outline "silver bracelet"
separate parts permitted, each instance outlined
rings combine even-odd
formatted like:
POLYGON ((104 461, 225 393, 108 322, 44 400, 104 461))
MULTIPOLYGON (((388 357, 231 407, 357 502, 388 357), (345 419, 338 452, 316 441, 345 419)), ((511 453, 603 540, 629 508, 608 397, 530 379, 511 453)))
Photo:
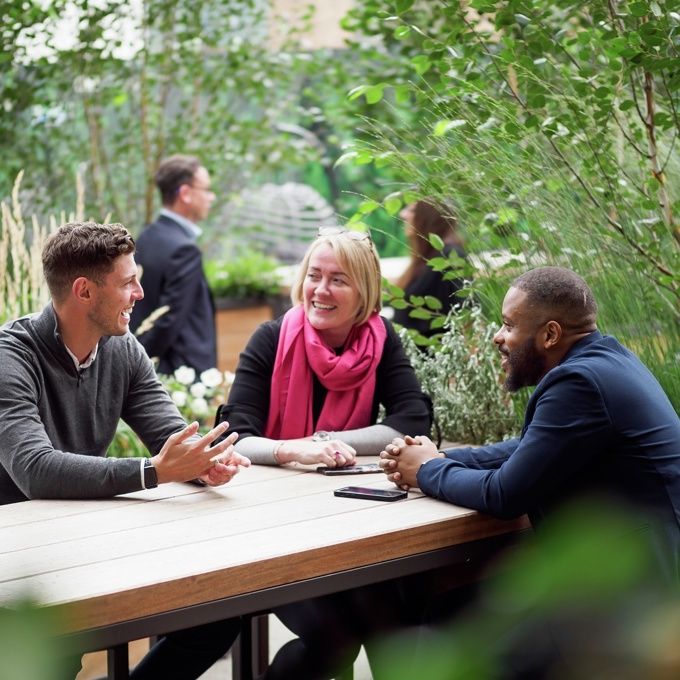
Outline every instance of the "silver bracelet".
POLYGON ((284 442, 283 440, 277 442, 274 446, 273 451, 273 456, 277 463, 282 466, 297 466, 297 461, 293 461, 285 462, 280 461, 278 457, 278 453, 280 448, 284 442))

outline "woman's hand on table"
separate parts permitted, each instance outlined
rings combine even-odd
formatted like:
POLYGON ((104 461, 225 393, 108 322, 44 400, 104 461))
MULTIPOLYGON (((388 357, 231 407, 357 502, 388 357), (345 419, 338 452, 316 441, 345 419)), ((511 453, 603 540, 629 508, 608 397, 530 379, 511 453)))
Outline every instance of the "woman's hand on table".
POLYGON ((333 468, 353 465, 356 461, 356 452, 354 448, 337 439, 321 442, 316 442, 310 437, 283 441, 275 447, 275 457, 279 463, 284 464, 292 462, 296 462, 307 465, 320 464, 333 468))
POLYGON ((407 435, 403 439, 395 438, 380 454, 381 459, 379 463, 389 480, 393 482, 402 489, 407 490, 413 487, 417 487, 417 481, 416 476, 421 464, 438 457, 445 457, 438 450, 434 443, 427 437, 423 436, 413 437, 407 435))

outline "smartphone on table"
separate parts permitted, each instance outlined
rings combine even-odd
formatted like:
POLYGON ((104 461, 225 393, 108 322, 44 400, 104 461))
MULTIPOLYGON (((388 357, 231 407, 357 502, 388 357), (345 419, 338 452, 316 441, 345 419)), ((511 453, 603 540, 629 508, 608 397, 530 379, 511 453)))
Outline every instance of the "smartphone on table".
POLYGON ((395 501, 407 498, 407 491, 396 489, 381 489, 353 486, 338 488, 334 492, 334 496, 342 497, 384 501, 395 501))
POLYGON ((356 474, 379 473, 384 472, 378 463, 367 463, 365 464, 358 464, 341 467, 318 466, 315 471, 325 475, 347 475, 356 474))

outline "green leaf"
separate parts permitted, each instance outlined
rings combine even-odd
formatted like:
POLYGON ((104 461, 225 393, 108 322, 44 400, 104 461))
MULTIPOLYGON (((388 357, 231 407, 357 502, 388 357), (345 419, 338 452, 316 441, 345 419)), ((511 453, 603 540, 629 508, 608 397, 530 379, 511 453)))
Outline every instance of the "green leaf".
POLYGON ((411 30, 409 26, 400 25, 396 28, 394 33, 395 39, 400 40, 407 38, 411 34, 411 30))
POLYGON ((513 121, 508 121, 504 126, 504 130, 510 135, 514 137, 518 135, 522 130, 521 126, 513 121))
POLYGON ((381 154, 375 158, 375 164, 376 168, 380 168, 392 165, 392 157, 394 156, 394 152, 389 151, 381 154))
POLYGON ((443 306, 441 302, 438 298, 431 296, 425 296, 425 304, 428 308, 432 310, 437 311, 442 310, 443 306))
POLYGON ((537 94, 535 95, 531 95, 528 100, 528 104, 533 108, 542 108, 546 105, 547 101, 545 95, 541 94, 537 94))
POLYGON ((425 309, 421 307, 416 308, 411 310, 408 316, 415 319, 419 319, 426 320, 432 318, 432 313, 425 309))
POLYGON ((391 296, 401 299, 404 297, 404 291, 399 287, 393 284, 387 283, 387 290, 391 296))
POLYGON ((619 37, 609 41, 606 43, 605 47, 607 51, 612 51, 617 54, 621 52, 628 47, 628 43, 626 39, 619 37))
POLYGON ((520 26, 524 27, 530 24, 532 20, 528 17, 522 14, 516 13, 514 17, 516 21, 520 26))
POLYGON ((629 10, 633 16, 642 17, 648 14, 649 8, 646 2, 634 2, 629 5, 629 10))
POLYGON ((414 0, 396 0, 395 4, 397 13, 401 14, 407 11, 411 8, 414 3, 414 0))
POLYGON ((387 197, 384 202, 384 206, 387 213, 392 216, 398 213, 402 206, 402 200, 397 197, 387 197))
POLYGON ((334 162, 334 167, 338 167, 343 164, 350 160, 358 158, 358 153, 355 151, 351 151, 343 154, 334 162))
POLYGON ((365 93, 366 100, 368 104, 374 104, 380 101, 383 97, 383 84, 369 87, 365 93))
POLYGON ((419 75, 423 75, 430 69, 431 65, 429 58, 425 55, 419 55, 411 59, 411 62, 414 66, 416 71, 419 75))
POLYGON ((444 243, 441 237, 435 233, 431 233, 428 238, 429 242, 435 250, 441 251, 444 247, 444 243))
POLYGON ((441 257, 436 257, 428 259, 428 266, 436 271, 441 271, 449 267, 449 263, 447 258, 441 257))
POLYGON ((354 88, 348 93, 347 97, 349 101, 353 101, 353 100, 358 98, 368 90, 370 86, 368 85, 361 85, 354 88))
POLYGON ((365 149, 363 149, 358 152, 356 157, 356 161, 355 161, 357 165, 364 165, 369 164, 373 162, 373 154, 365 149))
POLYGON ((365 201, 359 206, 358 211, 359 214, 364 215, 372 212, 379 208, 380 204, 373 200, 365 201))
POLYGON ((456 120, 449 120, 439 121, 434 127, 433 132, 435 136, 443 136, 449 131, 453 129, 465 126, 467 123, 467 121, 463 119, 458 119, 456 120))
POLYGON ((411 97, 411 89, 409 85, 399 85, 394 88, 395 99, 397 103, 405 103, 409 101, 411 97))
POLYGON ((407 309, 409 305, 408 304, 405 300, 401 299, 395 299, 391 300, 390 305, 396 309, 407 309))

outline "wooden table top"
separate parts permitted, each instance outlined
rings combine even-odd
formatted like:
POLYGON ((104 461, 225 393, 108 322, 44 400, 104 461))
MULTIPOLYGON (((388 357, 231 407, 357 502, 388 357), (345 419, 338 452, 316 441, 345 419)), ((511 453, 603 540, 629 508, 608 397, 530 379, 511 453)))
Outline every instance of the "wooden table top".
POLYGON ((188 484, 167 484, 154 489, 103 500, 40 500, 0 507, 0 606, 9 606, 26 596, 59 612, 63 634, 84 631, 320 576, 513 532, 528 526, 525 518, 508 523, 410 491, 407 501, 381 502, 334 497, 333 489, 349 485, 394 488, 381 474, 334 477, 317 474, 313 468, 252 466, 222 488, 206 488, 188 484))

